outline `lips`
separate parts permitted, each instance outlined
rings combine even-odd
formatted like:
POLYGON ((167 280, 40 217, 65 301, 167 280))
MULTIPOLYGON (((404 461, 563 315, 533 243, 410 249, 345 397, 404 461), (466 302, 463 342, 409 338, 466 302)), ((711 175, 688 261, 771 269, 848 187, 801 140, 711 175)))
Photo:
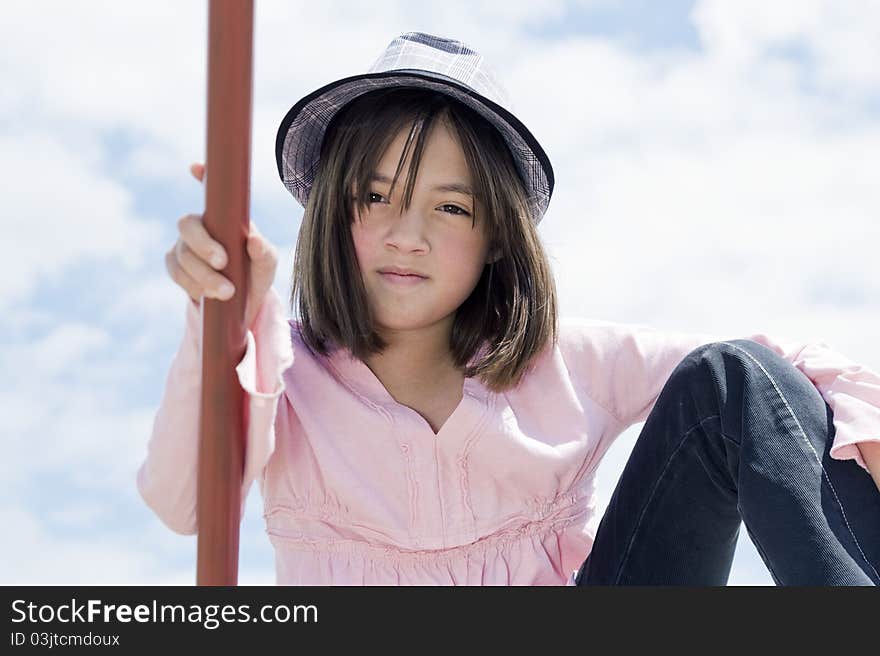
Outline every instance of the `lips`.
POLYGON ((428 278, 417 275, 404 275, 391 272, 379 272, 382 278, 389 283, 401 286, 413 286, 425 281, 428 278))
POLYGON ((389 267, 378 272, 384 274, 394 274, 400 276, 411 276, 423 278, 423 279, 427 277, 414 270, 398 267, 389 267))

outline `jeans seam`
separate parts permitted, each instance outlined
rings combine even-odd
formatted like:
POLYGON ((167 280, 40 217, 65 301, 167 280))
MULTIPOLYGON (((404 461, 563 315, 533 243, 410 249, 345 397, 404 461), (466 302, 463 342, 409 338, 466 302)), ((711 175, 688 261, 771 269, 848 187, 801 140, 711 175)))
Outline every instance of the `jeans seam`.
POLYGON ((620 563, 613 585, 618 585, 625 565, 628 559, 631 548, 639 531, 646 512, 655 494, 657 489, 674 457, 685 443, 689 435, 696 429, 701 427, 704 422, 713 419, 718 419, 719 415, 713 415, 702 419, 696 424, 688 429, 682 436, 680 443, 668 457, 663 469, 657 478, 649 496, 642 509, 637 522, 620 563))
POLYGON ((813 453, 826 481, 827 481, 837 503, 847 528, 859 551, 862 557, 874 572, 875 576, 880 577, 873 563, 867 558, 858 541, 848 521, 843 506, 818 454, 813 446, 809 441, 801 424, 787 400, 774 379, 764 367, 762 363, 755 358, 752 354, 739 346, 730 342, 723 342, 726 344, 740 351, 756 364, 767 377, 782 400, 795 422, 802 436, 804 441, 813 453))

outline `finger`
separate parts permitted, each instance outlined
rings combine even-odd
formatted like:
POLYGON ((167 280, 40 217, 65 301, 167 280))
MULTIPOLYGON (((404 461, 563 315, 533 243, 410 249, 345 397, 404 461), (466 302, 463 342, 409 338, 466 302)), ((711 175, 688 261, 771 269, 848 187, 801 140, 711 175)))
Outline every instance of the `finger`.
POLYGON ((234 287, 228 279, 215 271, 204 261, 185 245, 180 247, 177 259, 179 265, 195 282, 198 287, 203 290, 205 295, 223 300, 227 300, 234 295, 234 287))
POLYGON ((190 165, 190 171, 194 177, 200 181, 202 181, 204 176, 205 170, 204 164, 196 162, 190 165))
POLYGON ((179 266, 174 249, 166 253, 165 260, 166 268, 172 280, 185 291, 194 302, 198 302, 203 292, 194 279, 179 266))
POLYGON ((249 253, 252 257, 265 255, 269 249, 270 243, 260 231, 255 223, 251 219, 249 222, 248 249, 249 253))
POLYGON ((264 238, 261 232, 253 221, 249 221, 249 230, 248 237, 250 238, 257 237, 264 238))
POLYGON ((247 247, 248 253, 251 259, 258 259, 264 257, 266 253, 266 240, 256 233, 252 233, 248 236, 247 247))
POLYGON ((177 222, 182 241, 197 255, 216 269, 223 269, 228 262, 227 256, 222 244, 212 238, 204 226, 201 215, 190 214, 183 217, 177 222))
POLYGON ((252 258, 257 266, 268 268, 272 268, 276 266, 278 261, 278 252, 276 247, 267 239, 263 237, 258 237, 253 249, 255 253, 252 258))

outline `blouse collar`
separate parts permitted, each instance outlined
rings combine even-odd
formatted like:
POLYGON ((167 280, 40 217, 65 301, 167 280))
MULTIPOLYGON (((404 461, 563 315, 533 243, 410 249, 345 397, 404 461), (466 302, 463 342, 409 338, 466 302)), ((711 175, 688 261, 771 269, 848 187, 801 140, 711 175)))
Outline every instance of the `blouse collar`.
MULTIPOLYGON (((345 378, 357 391, 372 402, 385 407, 399 405, 384 385, 362 359, 354 357, 350 350, 344 347, 336 347, 329 352, 329 359, 335 370, 345 378)), ((482 402, 487 400, 489 392, 477 377, 465 377, 462 392, 482 402)), ((468 364, 472 366, 483 357, 488 349, 488 342, 484 341, 483 345, 471 359, 468 364)))

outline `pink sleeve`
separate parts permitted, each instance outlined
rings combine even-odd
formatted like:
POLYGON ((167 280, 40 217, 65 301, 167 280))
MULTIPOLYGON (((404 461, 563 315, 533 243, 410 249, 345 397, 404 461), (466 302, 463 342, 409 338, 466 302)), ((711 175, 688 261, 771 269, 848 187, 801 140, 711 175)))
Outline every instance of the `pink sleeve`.
MULTIPOLYGON (((180 534, 191 535, 196 533, 197 468, 201 393, 201 356, 202 315, 200 305, 187 298, 186 320, 183 340, 171 363, 160 405, 155 415, 152 433, 148 443, 146 458, 137 472, 137 487, 144 501, 169 528, 180 534)), ((236 370, 240 384, 248 394, 249 414, 241 495, 241 513, 243 517, 247 494, 253 481, 260 475, 274 448, 274 422, 278 400, 284 389, 282 374, 292 364, 293 358, 290 329, 277 293, 271 287, 248 333, 246 351, 236 370)))
MULTIPOLYGON (((575 337, 568 346, 571 351, 566 359, 584 382, 586 393, 609 412, 624 427, 646 420, 662 388, 676 366, 689 352, 701 345, 737 338, 701 333, 661 331, 645 325, 617 323, 593 319, 575 319, 575 337)), ((868 472, 867 466, 857 446, 858 442, 880 442, 880 374, 849 359, 820 341, 805 342, 771 337, 761 332, 744 338, 766 346, 791 363, 812 382, 833 411, 836 432, 830 455, 837 460, 853 459, 868 472)))

